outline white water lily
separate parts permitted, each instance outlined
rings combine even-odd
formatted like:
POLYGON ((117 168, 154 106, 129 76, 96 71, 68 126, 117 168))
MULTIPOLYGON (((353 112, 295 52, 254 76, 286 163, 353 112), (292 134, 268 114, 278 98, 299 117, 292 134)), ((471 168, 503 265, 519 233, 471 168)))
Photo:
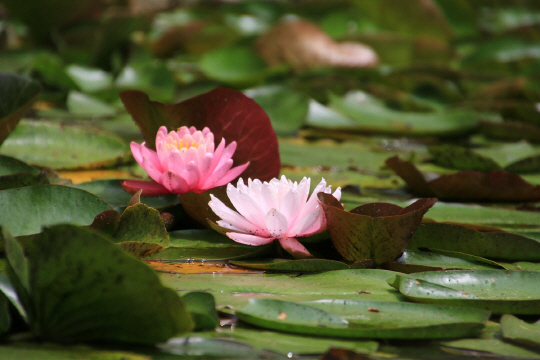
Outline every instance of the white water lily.
MULTIPOLYGON (((211 195, 210 207, 221 219, 216 223, 227 230, 226 235, 233 240, 240 243, 257 246, 267 244, 277 239, 283 248, 292 255, 298 258, 312 257, 310 253, 297 239, 320 233, 326 229, 326 219, 317 197, 318 192, 331 193, 331 186, 327 186, 324 179, 316 186, 311 196, 309 196, 310 184, 310 179, 304 177, 299 183, 293 182, 282 175, 281 179, 275 178, 268 182, 263 182, 249 179, 247 186, 240 178, 236 187, 231 184, 227 185, 227 195, 237 211, 232 210, 216 197, 211 195)), ((341 196, 341 190, 339 187, 332 195, 339 201, 341 196)))

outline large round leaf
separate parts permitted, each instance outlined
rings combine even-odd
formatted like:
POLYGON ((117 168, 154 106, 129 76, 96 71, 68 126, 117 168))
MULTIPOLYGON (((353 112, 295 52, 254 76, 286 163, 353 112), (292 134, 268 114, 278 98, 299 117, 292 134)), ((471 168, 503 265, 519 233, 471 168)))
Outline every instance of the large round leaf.
POLYGON ((344 300, 322 300, 298 304, 278 300, 260 299, 252 299, 247 307, 236 311, 236 315, 242 320, 254 325, 281 331, 305 334, 347 337, 385 338, 408 339, 423 339, 452 338, 464 336, 474 336, 479 334, 489 317, 490 313, 486 311, 443 306, 388 302, 344 300))
POLYGON ((115 135, 92 127, 76 125, 65 125, 53 122, 35 121, 22 121, 2 147, 0 152, 5 155, 13 156, 30 164, 51 167, 57 169, 84 169, 116 165, 128 159, 128 145, 121 139, 115 135))
POLYGON ((0 225, 14 236, 26 235, 40 232, 42 227, 62 223, 69 223, 79 225, 88 225, 92 223, 96 215, 106 210, 110 209, 109 205, 99 198, 85 191, 58 185, 39 185, 0 191, 0 208, 3 209, 0 219, 0 225))
POLYGON ((150 344, 165 341, 177 334, 192 329, 192 322, 176 292, 162 286, 153 270, 121 250, 108 239, 93 231, 70 225, 59 225, 45 229, 42 234, 26 244, 24 257, 21 263, 22 250, 16 240, 6 236, 6 255, 11 268, 10 279, 14 284, 18 294, 25 294, 24 306, 28 313, 30 327, 35 334, 44 339, 60 341, 84 341, 97 340, 131 342, 150 344))
POLYGON ((389 283, 410 299, 417 302, 452 305, 490 310, 495 313, 530 314, 540 314, 540 287, 530 285, 540 283, 540 272, 497 270, 455 270, 453 271, 438 271, 421 273, 405 276, 399 275, 389 281, 389 283))

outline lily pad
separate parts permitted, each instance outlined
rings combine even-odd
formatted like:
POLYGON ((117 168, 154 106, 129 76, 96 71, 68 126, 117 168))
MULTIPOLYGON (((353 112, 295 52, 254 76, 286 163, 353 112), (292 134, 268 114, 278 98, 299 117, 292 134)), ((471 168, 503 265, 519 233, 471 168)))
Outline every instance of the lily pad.
POLYGON ((260 260, 238 261, 239 260, 229 261, 233 265, 256 269, 278 271, 301 272, 320 272, 325 271, 349 269, 348 265, 339 261, 320 259, 301 259, 297 260, 277 259, 271 259, 267 260, 261 259, 260 260))
POLYGON ((20 173, 25 173, 34 175, 38 175, 40 173, 38 169, 29 165, 24 162, 12 157, 0 155, 0 176, 12 175, 20 173))
POLYGON ((531 201, 540 200, 540 186, 536 186, 532 185, 516 174, 500 170, 496 170, 485 173, 478 171, 463 171, 452 174, 438 176, 436 179, 429 181, 426 178, 414 164, 408 161, 401 160, 397 155, 386 160, 386 165, 396 172, 407 184, 412 191, 422 196, 436 196, 442 199, 467 200, 516 201, 531 201))
POLYGON ((99 198, 85 191, 58 185, 38 185, 0 191, 0 208, 10 210, 4 211, 0 219, 0 225, 14 236, 25 235, 39 233, 42 227, 63 223, 69 223, 77 225, 88 225, 92 223, 96 215, 106 210, 110 209, 109 205, 99 198))
POLYGON ((192 329, 191 320, 176 292, 162 286, 155 273, 147 266, 125 253, 104 237, 95 232, 71 225, 59 225, 44 229, 43 233, 25 246, 26 254, 21 263, 22 250, 15 239, 6 236, 6 255, 11 270, 9 275, 19 295, 24 295, 23 305, 28 314, 29 326, 36 335, 43 339, 61 341, 83 341, 100 340, 152 344, 165 341, 179 333, 192 329))
POLYGON ((2 100, 0 107, 0 143, 1 145, 15 128, 25 113, 31 106, 37 97, 41 90, 41 86, 35 81, 26 77, 14 74, 6 73, 0 73, 0 97, 2 100))
POLYGON ((527 348, 512 344, 499 339, 462 339, 441 343, 443 350, 455 354, 467 356, 478 356, 479 353, 486 357, 492 354, 499 356, 514 358, 535 359, 540 359, 540 355, 535 351, 527 348))
POLYGON ((402 112, 388 108, 383 101, 363 92, 352 92, 343 97, 329 93, 330 101, 329 108, 341 114, 355 122, 355 127, 346 126, 363 132, 421 136, 432 135, 452 135, 468 133, 479 127, 480 114, 469 110, 435 110, 431 112, 402 112))
POLYGON ((509 314, 504 314, 500 320, 504 339, 506 339, 519 344, 536 347, 540 347, 540 322, 530 323, 523 321, 514 316, 509 314))
POLYGON ((406 303, 345 300, 322 300, 297 304, 279 300, 259 299, 251 299, 248 306, 235 312, 239 319, 254 325, 275 330, 304 334, 361 338, 426 339, 449 338, 478 335, 491 314, 486 311, 434 305, 430 306, 406 303))
POLYGON ((2 146, 0 152, 5 155, 12 156, 31 164, 50 167, 57 169, 86 169, 111 166, 117 165, 130 159, 128 146, 122 139, 111 133, 91 127, 78 125, 67 125, 54 122, 36 121, 22 121, 10 137, 2 146))
POLYGON ((516 173, 528 173, 540 171, 540 150, 525 142, 521 142, 513 144, 506 144, 484 148, 474 149, 470 149, 448 145, 429 146, 428 149, 437 164, 459 170, 469 170, 484 171, 503 170, 516 173))
POLYGON ((378 265, 395 259, 404 250, 420 223, 424 214, 436 203, 437 199, 433 198, 419 200, 405 208, 390 203, 374 203, 362 205, 348 212, 344 211, 342 205, 330 194, 319 193, 318 197, 323 208, 327 222, 327 226, 334 245, 340 254, 348 261, 355 261, 367 259, 372 259, 378 265))
POLYGON ((540 314, 540 289, 529 285, 540 281, 540 272, 500 270, 453 270, 449 271, 437 271, 421 273, 406 276, 398 275, 394 278, 387 281, 411 300, 416 302, 451 305, 483 309, 498 313, 527 314, 540 314))
POLYGON ((429 223, 420 225, 408 246, 408 248, 413 250, 421 248, 431 248, 464 253, 491 259, 498 259, 506 261, 540 261, 540 241, 523 236, 506 232, 482 232, 455 224, 429 223))
POLYGON ((213 330, 219 326, 220 322, 216 310, 214 298, 210 293, 204 292, 190 292, 181 297, 195 324, 194 330, 213 330))
POLYGON ((473 259, 467 259, 450 256, 453 254, 443 254, 435 252, 410 250, 406 249, 399 258, 392 262, 385 264, 385 268, 393 271, 397 271, 407 273, 413 273, 427 271, 454 269, 469 269, 473 270, 490 269, 500 269, 502 266, 490 265, 480 261, 476 261, 473 259))
POLYGON ((265 246, 255 246, 245 245, 235 242, 227 237, 211 230, 192 229, 194 230, 182 230, 174 231, 169 233, 170 241, 170 246, 161 252, 150 256, 146 259, 159 260, 192 260, 196 261, 219 260, 227 260, 267 256, 274 251, 273 245, 265 246))

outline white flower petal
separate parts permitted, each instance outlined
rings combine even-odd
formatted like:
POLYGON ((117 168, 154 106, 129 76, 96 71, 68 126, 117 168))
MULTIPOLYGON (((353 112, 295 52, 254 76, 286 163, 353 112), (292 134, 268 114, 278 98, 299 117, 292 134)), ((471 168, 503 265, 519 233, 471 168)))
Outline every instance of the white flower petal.
MULTIPOLYGON (((248 232, 252 234, 265 236, 270 234, 266 230, 266 228, 262 229, 251 223, 238 213, 228 207, 220 200, 211 194, 211 200, 209 203, 210 207, 216 215, 220 217, 223 221, 230 224, 234 227, 233 230, 240 229, 245 232, 248 232)), ((218 222, 219 225, 221 226, 228 227, 223 225, 218 222)))
POLYGON ((288 228, 288 223, 287 218, 276 209, 272 209, 266 214, 265 221, 266 227, 269 232, 273 237, 278 238, 283 236, 287 234, 288 228))
POLYGON ((260 228, 266 228, 265 221, 265 214, 257 203, 246 193, 241 192, 230 183, 227 187, 227 194, 233 205, 239 213, 243 216, 250 222, 256 226, 260 228))
POLYGON ((283 238, 278 240, 283 249, 293 256, 298 259, 307 258, 314 258, 305 247, 296 239, 291 237, 283 238))
POLYGON ((289 224, 294 224, 299 214, 300 205, 299 196, 297 188, 291 188, 285 195, 282 200, 280 209, 279 210, 282 215, 288 220, 289 224))
POLYGON ((294 224, 289 231, 289 236, 299 237, 313 234, 318 232, 317 230, 323 231, 325 229, 321 229, 321 223, 325 220, 323 211, 321 207, 319 206, 306 215, 302 217, 294 224))
POLYGON ((227 236, 233 240, 240 243, 254 246, 258 246, 267 244, 271 243, 274 239, 275 238, 269 237, 270 238, 265 237, 261 237, 253 235, 247 234, 238 233, 230 232, 231 233, 226 233, 227 236))

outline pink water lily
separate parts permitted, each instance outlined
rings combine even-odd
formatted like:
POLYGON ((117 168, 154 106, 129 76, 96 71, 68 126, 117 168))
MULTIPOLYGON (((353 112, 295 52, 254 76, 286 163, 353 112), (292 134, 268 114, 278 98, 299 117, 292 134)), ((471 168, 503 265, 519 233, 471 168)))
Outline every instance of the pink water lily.
MULTIPOLYGON (((327 186, 324 179, 316 186, 311 196, 309 196, 310 184, 310 179, 304 178, 299 183, 293 182, 282 175, 281 179, 275 178, 268 182, 248 179, 248 186, 240 178, 236 187, 231 184, 227 185, 227 195, 237 211, 232 210, 216 197, 211 195, 210 207, 221 219, 216 223, 227 231, 226 235, 233 240, 240 243, 257 246, 267 244, 277 239, 284 250, 297 258, 307 258, 312 256, 309 252, 296 238, 305 237, 319 233, 326 229, 326 222, 323 211, 317 197, 318 192, 331 193, 331 186, 327 186)), ((339 187, 332 195, 339 200, 341 196, 341 190, 339 187)))
POLYGON ((232 157, 236 149, 236 142, 232 142, 225 147, 225 139, 221 140, 220 144, 215 148, 213 133, 206 126, 201 132, 195 128, 183 126, 177 131, 169 131, 163 126, 158 129, 156 140, 156 151, 146 148, 145 143, 139 144, 135 142, 131 142, 131 150, 135 159, 146 171, 153 181, 136 181, 130 180, 122 182, 122 187, 127 191, 132 193, 142 189, 142 196, 157 196, 171 193, 182 194, 191 191, 200 193, 212 188, 224 185, 235 179, 248 167, 249 163, 234 167, 232 157))

